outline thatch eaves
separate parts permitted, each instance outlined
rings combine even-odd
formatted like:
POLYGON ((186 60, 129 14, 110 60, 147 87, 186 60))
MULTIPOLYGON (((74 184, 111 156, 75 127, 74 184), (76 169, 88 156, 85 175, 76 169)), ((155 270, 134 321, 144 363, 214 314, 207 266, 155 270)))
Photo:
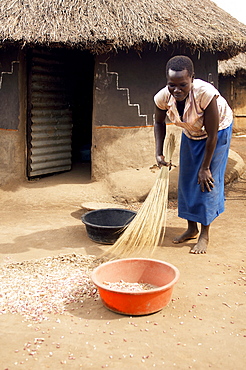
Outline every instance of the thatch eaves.
POLYGON ((115 49, 141 48, 149 44, 153 44, 157 47, 165 47, 171 44, 185 44, 191 48, 202 51, 219 52, 229 57, 237 54, 246 50, 246 26, 235 19, 210 0, 135 0, 130 1, 122 0, 0 0, 0 42, 16 42, 22 44, 45 44, 73 46, 84 48, 94 53, 100 53, 115 49))
POLYGON ((220 61, 218 66, 218 70, 219 74, 226 76, 232 75, 230 76, 235 76, 237 72, 242 71, 240 72, 246 73, 246 55, 245 53, 241 53, 236 56, 228 60, 224 61, 220 61))

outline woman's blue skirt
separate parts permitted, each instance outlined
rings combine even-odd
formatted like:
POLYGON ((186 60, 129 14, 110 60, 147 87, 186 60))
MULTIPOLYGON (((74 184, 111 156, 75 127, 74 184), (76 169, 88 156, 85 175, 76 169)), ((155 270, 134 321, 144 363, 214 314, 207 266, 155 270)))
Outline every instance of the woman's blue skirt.
POLYGON ((209 193, 206 189, 203 193, 198 182, 198 173, 203 160, 206 142, 206 139, 198 140, 189 139, 184 133, 182 135, 180 151, 180 166, 178 192, 178 216, 187 220, 198 222, 206 226, 210 224, 218 215, 224 211, 224 177, 227 163, 232 131, 232 124, 228 128, 218 131, 218 138, 216 147, 213 156, 210 167, 211 172, 214 179, 214 187, 209 193))

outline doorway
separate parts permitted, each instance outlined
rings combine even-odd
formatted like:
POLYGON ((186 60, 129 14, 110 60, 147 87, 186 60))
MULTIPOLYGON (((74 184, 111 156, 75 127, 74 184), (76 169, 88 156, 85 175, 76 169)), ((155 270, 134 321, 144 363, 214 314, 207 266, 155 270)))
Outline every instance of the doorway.
POLYGON ((94 56, 88 52, 75 49, 64 49, 37 48, 28 50, 28 98, 27 121, 27 175, 29 179, 67 171, 79 166, 83 169, 83 164, 87 171, 91 164, 91 158, 90 153, 91 149, 93 94, 94 68, 94 56))

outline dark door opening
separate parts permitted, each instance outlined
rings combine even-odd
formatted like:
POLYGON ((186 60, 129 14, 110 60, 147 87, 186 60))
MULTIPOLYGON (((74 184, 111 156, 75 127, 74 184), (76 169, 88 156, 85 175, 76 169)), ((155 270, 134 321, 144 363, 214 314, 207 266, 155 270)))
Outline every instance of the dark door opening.
POLYGON ((89 52, 72 49, 59 49, 37 48, 29 51, 28 56, 28 113, 27 120, 28 124, 27 131, 28 155, 27 172, 28 178, 39 177, 71 170, 76 165, 87 164, 87 171, 91 161, 90 157, 92 134, 93 83, 94 75, 94 57, 89 52))
POLYGON ((68 75, 71 105, 73 123, 72 134, 72 164, 87 163, 91 162, 91 157, 92 125, 93 94, 94 64, 94 56, 87 52, 86 51, 72 50, 67 56, 68 75))

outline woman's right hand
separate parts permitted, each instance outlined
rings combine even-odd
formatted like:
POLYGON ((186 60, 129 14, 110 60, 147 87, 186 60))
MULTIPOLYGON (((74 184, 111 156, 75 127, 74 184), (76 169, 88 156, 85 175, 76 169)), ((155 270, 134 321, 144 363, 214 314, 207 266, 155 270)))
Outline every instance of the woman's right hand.
POLYGON ((170 162, 166 162, 165 160, 165 156, 161 155, 157 155, 156 158, 157 163, 158 167, 167 166, 167 167, 170 166, 170 162))

